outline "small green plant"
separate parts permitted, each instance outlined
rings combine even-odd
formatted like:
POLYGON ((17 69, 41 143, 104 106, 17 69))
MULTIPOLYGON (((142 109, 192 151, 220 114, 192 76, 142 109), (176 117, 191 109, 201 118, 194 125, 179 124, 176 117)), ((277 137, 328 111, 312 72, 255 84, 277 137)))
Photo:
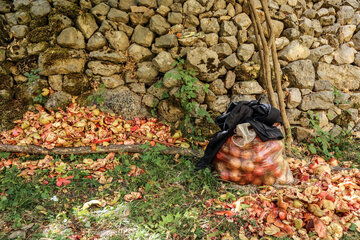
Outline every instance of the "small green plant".
POLYGON ((95 94, 88 96, 87 101, 93 103, 98 104, 96 105, 102 106, 104 102, 105 98, 104 100, 103 94, 105 89, 105 85, 102 83, 99 88, 96 94, 95 94))
POLYGON ((180 103, 181 107, 185 110, 185 117, 184 122, 185 128, 190 129, 193 134, 195 131, 192 120, 196 117, 200 118, 205 117, 208 121, 212 123, 214 122, 209 113, 196 102, 195 100, 202 89, 207 94, 209 86, 208 84, 201 86, 197 77, 196 76, 196 72, 192 69, 188 70, 184 68, 184 59, 179 59, 175 64, 175 72, 169 72, 164 76, 167 78, 173 78, 179 81, 181 85, 180 86, 178 92, 174 93, 176 98, 180 99, 180 103))
POLYGON ((34 103, 43 104, 45 104, 47 100, 47 98, 42 95, 42 93, 39 94, 39 95, 34 98, 34 103))
POLYGON ((28 78, 27 85, 31 85, 29 84, 33 83, 39 79, 40 77, 39 75, 40 69, 33 69, 28 73, 23 74, 28 78))
POLYGON ((311 111, 308 112, 310 119, 310 124, 315 130, 315 135, 310 141, 310 142, 307 146, 309 151, 313 154, 319 154, 327 158, 335 157, 342 160, 344 152, 350 149, 354 144, 349 131, 342 131, 338 136, 334 136, 329 132, 323 130, 319 125, 319 115, 315 114, 311 111))
POLYGON ((340 90, 335 87, 333 87, 334 101, 335 105, 343 104, 347 104, 351 102, 347 101, 346 101, 342 98, 342 94, 343 94, 341 90, 340 90))

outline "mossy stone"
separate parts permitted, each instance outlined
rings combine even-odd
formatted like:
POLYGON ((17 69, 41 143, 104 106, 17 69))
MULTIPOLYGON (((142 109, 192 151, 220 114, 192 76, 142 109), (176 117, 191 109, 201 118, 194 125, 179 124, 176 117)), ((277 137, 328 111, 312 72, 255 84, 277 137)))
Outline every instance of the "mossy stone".
POLYGON ((54 14, 50 14, 49 19, 49 25, 51 30, 54 34, 58 34, 59 33, 64 29, 72 26, 72 20, 68 17, 64 15, 56 13, 54 14))
POLYGON ((87 77, 85 74, 79 73, 75 73, 73 74, 68 74, 64 76, 63 83, 63 87, 62 85, 63 91, 64 91, 72 95, 79 95, 84 92, 88 90, 89 86, 89 82, 87 77))
POLYGON ((10 37, 8 33, 9 33, 8 29, 7 29, 5 20, 1 18, 0 19, 0 46, 7 46, 10 42, 10 37))
POLYGON ((14 121, 22 118, 22 117, 26 110, 27 106, 22 103, 22 102, 14 100, 11 101, 4 104, 0 104, 0 112, 3 114, 0 114, 0 130, 9 129, 10 129, 15 126, 14 121))
POLYGON ((9 89, 13 87, 13 78, 9 75, 4 75, 0 76, 0 90, 5 89, 9 89))
POLYGON ((48 23, 47 17, 39 17, 32 19, 30 22, 29 26, 31 30, 32 30, 38 27, 42 27, 47 25, 48 23))
POLYGON ((34 29, 30 32, 29 31, 28 37, 29 41, 34 43, 36 42, 49 41, 52 35, 52 33, 50 29, 50 27, 46 26, 42 27, 38 27, 34 29))
POLYGON ((69 1, 63 0, 55 0, 53 3, 57 13, 60 13, 65 15, 71 18, 72 19, 76 19, 77 16, 80 15, 81 10, 79 6, 69 1))

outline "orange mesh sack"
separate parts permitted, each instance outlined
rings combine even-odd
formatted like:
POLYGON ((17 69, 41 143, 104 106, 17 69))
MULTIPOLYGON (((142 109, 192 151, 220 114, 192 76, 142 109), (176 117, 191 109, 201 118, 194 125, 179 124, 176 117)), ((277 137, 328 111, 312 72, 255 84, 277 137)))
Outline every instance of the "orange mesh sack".
POLYGON ((255 135, 250 140, 250 142, 244 142, 244 137, 236 134, 228 138, 219 151, 213 161, 215 167, 222 179, 232 181, 242 185, 248 184, 263 185, 273 185, 274 183, 283 184, 291 184, 294 180, 287 161, 283 157, 282 153, 284 146, 283 142, 277 140, 262 142, 260 138, 255 135))

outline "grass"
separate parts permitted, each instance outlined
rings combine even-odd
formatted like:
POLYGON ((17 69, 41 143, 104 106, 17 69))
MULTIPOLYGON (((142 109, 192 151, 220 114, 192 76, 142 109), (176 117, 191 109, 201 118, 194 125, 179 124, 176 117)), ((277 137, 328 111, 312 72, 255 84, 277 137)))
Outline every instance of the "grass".
MULTIPOLYGON (((90 174, 85 170, 74 169, 66 171, 65 175, 74 177, 69 185, 57 187, 55 178, 48 178, 49 170, 36 170, 33 176, 25 178, 18 176, 22 170, 15 167, 0 170, 0 220, 6 221, 0 232, 0 239, 4 239, 11 231, 19 229, 31 223, 35 224, 27 233, 27 239, 38 239, 42 237, 51 237, 55 239, 63 239, 67 236, 79 234, 83 236, 93 237, 99 234, 100 230, 113 229, 118 232, 110 239, 152 239, 186 239, 199 239, 204 238, 208 235, 221 236, 221 233, 230 232, 236 233, 238 225, 231 224, 223 217, 211 217, 207 214, 209 210, 203 203, 210 198, 217 198, 221 195, 232 190, 221 184, 210 170, 194 171, 195 159, 182 157, 176 158, 171 155, 162 155, 158 153, 160 147, 133 159, 133 155, 122 154, 116 155, 116 159, 121 163, 114 168, 103 173, 107 177, 113 177, 113 181, 108 184, 101 184, 96 180, 86 178, 90 174), (94 207, 82 212, 83 203, 94 200, 105 199, 108 203, 117 202, 113 205, 108 205, 104 214, 99 213, 104 209, 94 207), (123 199, 124 195, 132 192, 142 192, 142 199, 127 203, 123 199), (52 225, 67 225, 63 222, 71 222, 66 230, 50 234, 45 232, 52 225), (131 164, 146 170, 139 176, 128 176, 131 164), (47 185, 42 184, 44 180, 48 181, 47 185)), ((62 161, 72 166, 86 158, 98 159, 105 156, 94 154, 83 156, 70 156, 66 157, 54 156, 54 161, 62 161)), ((43 156, 22 156, 23 161, 43 159, 43 156)), ((232 191, 232 195, 240 197, 241 193, 232 191)))
MULTIPOLYGON (((230 202, 247 193, 245 190, 236 190, 229 184, 220 182, 215 174, 209 170, 195 171, 194 166, 197 159, 167 155, 160 155, 159 150, 164 147, 160 146, 141 155, 117 154, 115 158, 118 163, 113 169, 104 171, 105 178, 113 177, 112 183, 101 184, 93 178, 88 178, 89 171, 74 168, 70 169, 59 164, 58 169, 65 176, 74 176, 69 185, 57 187, 55 178, 49 178, 50 170, 36 170, 32 176, 20 177, 21 167, 3 168, 0 172, 0 239, 5 239, 11 233, 28 225, 33 224, 27 232, 27 239, 49 238, 58 240, 79 237, 86 239, 91 239, 102 234, 111 233, 107 239, 117 240, 126 239, 225 239, 226 233, 234 239, 239 239, 239 229, 243 221, 238 217, 231 217, 215 216, 211 213, 215 210, 223 210, 222 206, 215 204, 209 207, 205 202, 210 199, 218 199, 224 202, 230 202), (129 202, 124 201, 124 196, 132 192, 141 192, 142 199, 129 202), (99 200, 106 201, 106 207, 92 206, 86 210, 83 205, 91 200, 99 200), (145 170, 140 176, 129 176, 132 164, 145 170), (44 180, 49 182, 44 185, 44 180)), ((90 158, 95 160, 106 156, 99 154, 81 156, 54 156, 54 162, 65 162, 68 167, 72 167, 76 164, 90 158)), ((359 239, 359 233, 354 230, 343 238, 347 240, 359 239)), ((32 156, 21 156, 22 161, 43 159, 44 156, 32 156)), ((0 153, 0 157, 10 159, 17 156, 0 153)), ((291 238, 281 238, 286 240, 291 238)))

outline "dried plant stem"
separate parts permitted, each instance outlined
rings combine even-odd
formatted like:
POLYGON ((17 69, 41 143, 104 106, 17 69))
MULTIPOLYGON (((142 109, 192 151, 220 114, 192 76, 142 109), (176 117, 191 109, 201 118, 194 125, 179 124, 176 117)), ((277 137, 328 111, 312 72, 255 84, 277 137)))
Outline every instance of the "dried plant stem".
POLYGON ((275 77, 276 81, 276 88, 278 96, 280 111, 283 122, 283 123, 285 130, 287 147, 289 148, 291 145, 293 140, 292 137, 290 124, 286 114, 285 105, 284 94, 282 88, 281 80, 280 69, 277 52, 273 32, 273 27, 268 7, 268 4, 266 0, 261 0, 261 2, 264 12, 266 21, 268 26, 271 33, 269 38, 269 43, 271 50, 274 68, 275 77))
MULTIPOLYGON (((270 101, 271 105, 277 108, 278 108, 275 98, 274 90, 273 90, 271 78, 270 56, 269 46, 265 37, 264 32, 262 28, 261 23, 259 18, 255 7, 254 0, 249 0, 250 6, 250 8, 255 20, 255 23, 253 23, 254 27, 254 29, 257 28, 257 32, 259 33, 262 45, 262 48, 259 47, 259 49, 262 49, 264 58, 260 60, 264 61, 262 63, 264 74, 265 81, 270 101)), ((271 32, 270 35, 272 34, 271 32)))

